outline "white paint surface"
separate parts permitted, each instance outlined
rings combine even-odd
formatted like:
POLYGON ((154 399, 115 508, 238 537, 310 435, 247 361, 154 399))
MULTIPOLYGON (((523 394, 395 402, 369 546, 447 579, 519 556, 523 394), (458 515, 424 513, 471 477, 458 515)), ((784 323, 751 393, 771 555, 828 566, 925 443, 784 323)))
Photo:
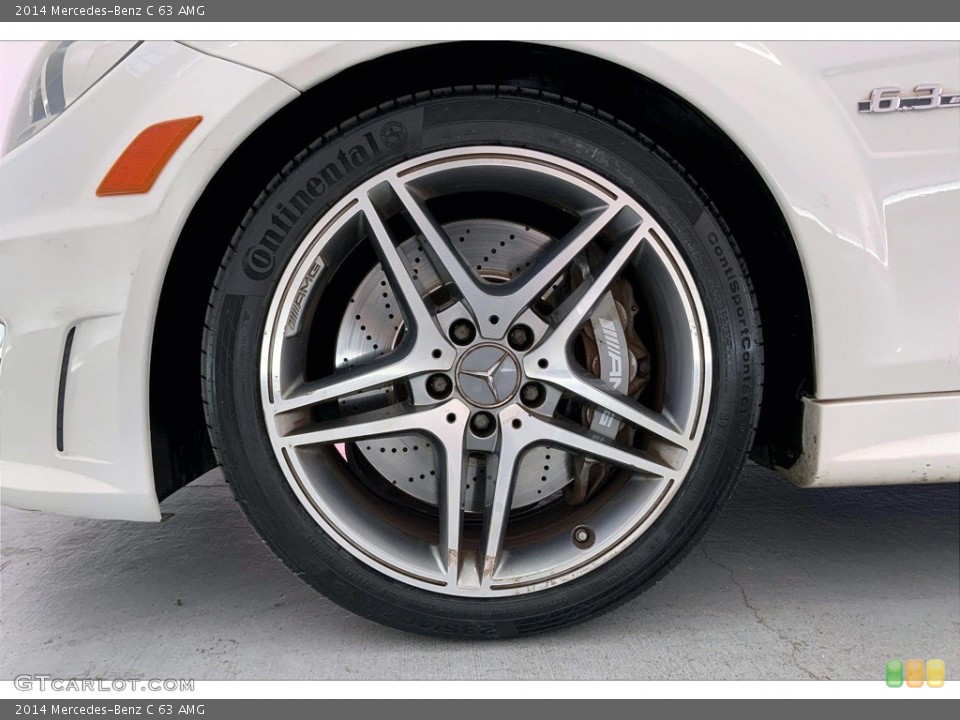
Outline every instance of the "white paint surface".
POLYGON ((45 44, 40 41, 1 41, 0 46, 0 138, 5 138, 11 114, 17 93, 41 47, 45 44))

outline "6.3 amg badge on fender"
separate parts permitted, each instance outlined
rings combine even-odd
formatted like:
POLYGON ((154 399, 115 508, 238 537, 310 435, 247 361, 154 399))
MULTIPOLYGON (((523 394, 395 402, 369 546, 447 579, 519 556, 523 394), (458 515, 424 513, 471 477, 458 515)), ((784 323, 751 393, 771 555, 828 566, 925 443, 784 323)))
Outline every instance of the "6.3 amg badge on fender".
POLYGON ((899 87, 883 87, 874 89, 871 93, 869 99, 858 103, 858 109, 860 113, 884 113, 900 111, 927 110, 948 107, 960 107, 960 92, 944 93, 941 84, 921 84, 914 87, 915 96, 903 96, 899 87))

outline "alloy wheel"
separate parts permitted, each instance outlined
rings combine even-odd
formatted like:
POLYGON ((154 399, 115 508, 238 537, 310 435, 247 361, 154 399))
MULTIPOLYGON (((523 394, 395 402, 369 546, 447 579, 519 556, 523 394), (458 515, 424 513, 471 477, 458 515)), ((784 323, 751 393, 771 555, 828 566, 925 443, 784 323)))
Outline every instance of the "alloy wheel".
POLYGON ((261 405, 270 442, 291 489, 315 522, 347 552, 392 579, 437 593, 468 597, 504 596, 539 591, 581 577, 632 545, 657 519, 681 487, 699 447, 711 388, 710 348, 702 304, 694 282, 668 233, 638 200, 600 175, 563 158, 518 148, 472 147, 439 152, 404 162, 363 182, 320 218, 289 262, 272 297, 261 350, 261 405))

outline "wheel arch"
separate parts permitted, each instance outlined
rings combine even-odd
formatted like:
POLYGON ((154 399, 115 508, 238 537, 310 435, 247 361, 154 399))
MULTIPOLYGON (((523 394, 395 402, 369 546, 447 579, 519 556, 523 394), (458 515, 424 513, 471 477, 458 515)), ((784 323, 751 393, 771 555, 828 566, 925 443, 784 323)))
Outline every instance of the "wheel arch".
POLYGON ((209 293, 231 237, 262 190, 286 162, 316 138, 322 130, 389 99, 425 89, 471 85, 532 85, 546 92, 570 97, 608 112, 649 137, 687 169, 724 217, 739 245, 756 290, 763 324, 766 361, 762 410, 752 456, 764 464, 790 467, 801 451, 802 394, 813 387, 813 333, 808 289, 794 238, 771 190, 742 149, 699 109, 663 85, 611 61, 565 48, 521 43, 486 43, 490 50, 478 54, 476 44, 458 42, 405 49, 357 64, 310 88, 254 131, 225 161, 204 190, 184 226, 168 266, 158 308, 151 355, 150 392, 150 424, 157 495, 164 498, 215 465, 201 398, 201 340, 209 293))

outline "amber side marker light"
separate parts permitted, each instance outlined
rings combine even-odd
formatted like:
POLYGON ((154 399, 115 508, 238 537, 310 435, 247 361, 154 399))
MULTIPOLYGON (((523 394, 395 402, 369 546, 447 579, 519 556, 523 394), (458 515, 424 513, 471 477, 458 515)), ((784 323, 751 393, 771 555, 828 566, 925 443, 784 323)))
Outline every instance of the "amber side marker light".
POLYGON ((104 177, 96 191, 97 196, 140 194, 148 192, 167 163, 186 138, 202 120, 202 115, 161 122, 145 128, 124 150, 104 177))

